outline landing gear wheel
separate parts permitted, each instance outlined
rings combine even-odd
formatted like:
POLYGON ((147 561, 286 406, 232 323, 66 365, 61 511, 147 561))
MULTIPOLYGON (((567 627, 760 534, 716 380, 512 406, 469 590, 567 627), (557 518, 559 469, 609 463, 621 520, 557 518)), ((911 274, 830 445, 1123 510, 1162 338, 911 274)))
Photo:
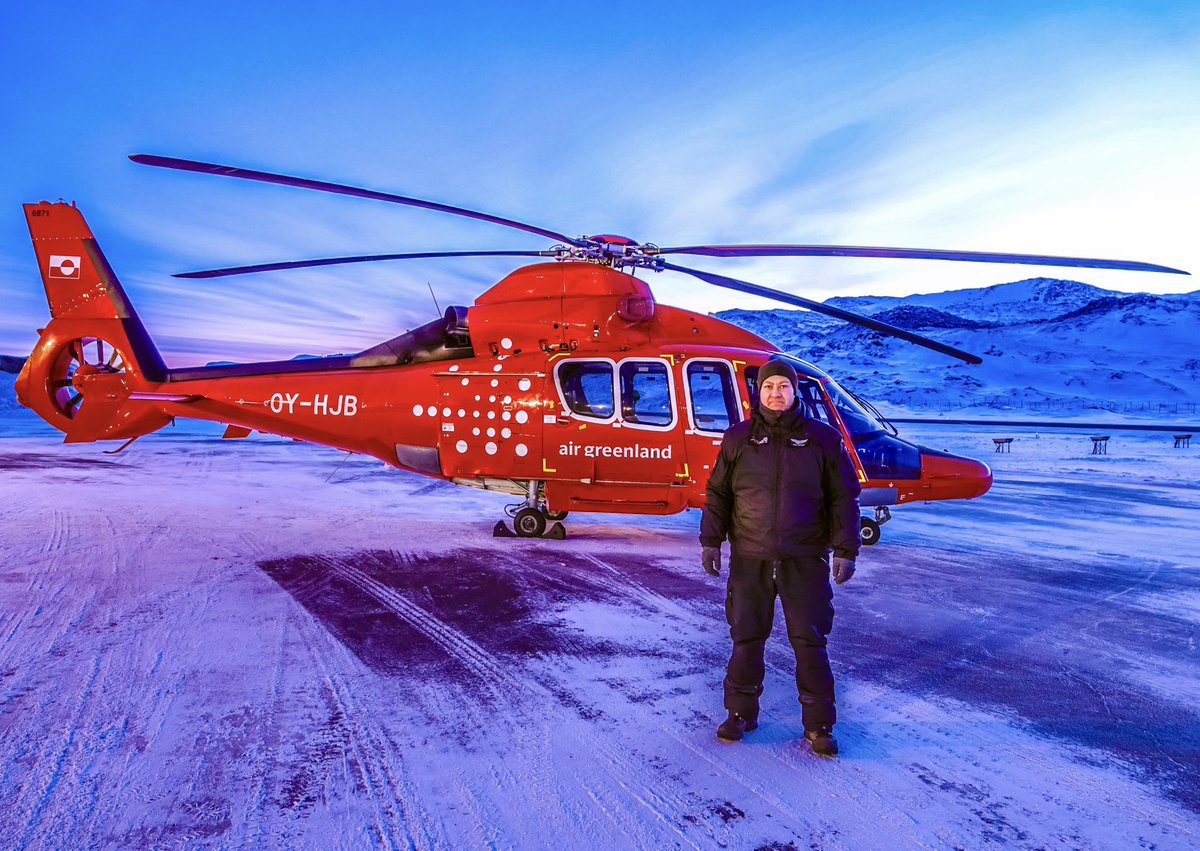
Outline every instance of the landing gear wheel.
POLYGON ((546 515, 534 508, 526 507, 519 510, 514 517, 514 529, 519 537, 541 537, 546 528, 546 515))
POLYGON ((565 520, 569 513, 568 511, 546 511, 545 513, 546 519, 553 522, 565 520))
POLYGON ((879 524, 875 521, 866 517, 860 517, 860 527, 861 541, 863 545, 872 546, 878 543, 881 534, 879 524))

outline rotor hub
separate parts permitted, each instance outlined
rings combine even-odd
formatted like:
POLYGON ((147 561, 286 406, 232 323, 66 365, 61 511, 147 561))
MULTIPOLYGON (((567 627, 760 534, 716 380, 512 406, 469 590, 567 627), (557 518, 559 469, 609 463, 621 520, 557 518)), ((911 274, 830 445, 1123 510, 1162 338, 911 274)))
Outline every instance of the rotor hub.
POLYGON ((608 234, 578 237, 578 245, 557 244, 551 249, 559 261, 571 260, 596 263, 618 269, 627 267, 644 268, 661 271, 664 261, 658 257, 659 246, 649 243, 643 244, 624 236, 608 234))

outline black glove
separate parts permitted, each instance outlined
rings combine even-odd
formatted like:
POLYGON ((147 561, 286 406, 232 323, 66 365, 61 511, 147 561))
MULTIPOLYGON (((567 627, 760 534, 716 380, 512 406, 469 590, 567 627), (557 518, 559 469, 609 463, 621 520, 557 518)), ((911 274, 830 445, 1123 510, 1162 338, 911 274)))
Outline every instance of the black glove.
POLYGON ((851 579, 855 572, 855 559, 839 557, 834 556, 832 563, 832 576, 836 584, 841 585, 851 579))
POLYGON ((714 547, 704 546, 702 549, 702 559, 701 561, 703 569, 712 576, 719 576, 721 569, 721 552, 720 547, 714 547))

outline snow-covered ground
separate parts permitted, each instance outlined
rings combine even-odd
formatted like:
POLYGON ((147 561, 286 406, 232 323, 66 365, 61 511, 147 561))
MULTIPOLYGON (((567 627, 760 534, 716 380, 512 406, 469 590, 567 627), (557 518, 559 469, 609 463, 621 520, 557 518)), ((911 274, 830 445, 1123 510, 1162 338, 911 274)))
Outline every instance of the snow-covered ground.
POLYGON ((1199 446, 1175 450, 1168 435, 1114 435, 1107 456, 1091 456, 1088 435, 1018 433, 1010 454, 992 454, 993 430, 926 427, 906 431, 930 446, 973 454, 994 464, 997 486, 980 501, 900 508, 852 582, 837 589, 832 655, 839 680, 841 758, 824 761, 804 747, 786 640, 777 632, 771 647, 762 727, 737 746, 715 740, 727 643, 722 586, 697 566, 696 513, 664 518, 570 516, 566 541, 495 539, 489 533, 506 499, 384 469, 376 462, 275 438, 220 442, 213 426, 171 428, 111 457, 99 445, 67 446, 36 418, 12 412, 0 419, 0 830, 11 848, 483 848, 1194 848, 1200 839, 1200 707, 1196 639, 1200 615, 1199 446))

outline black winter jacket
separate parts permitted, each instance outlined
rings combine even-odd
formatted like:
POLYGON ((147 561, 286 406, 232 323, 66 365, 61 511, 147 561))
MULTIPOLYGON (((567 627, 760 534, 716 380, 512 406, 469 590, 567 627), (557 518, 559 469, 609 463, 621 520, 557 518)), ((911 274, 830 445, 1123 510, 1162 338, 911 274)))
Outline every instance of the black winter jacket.
POLYGON ((859 478, 838 431, 817 419, 806 419, 798 407, 774 417, 754 409, 750 418, 726 430, 717 461, 709 480, 700 536, 702 546, 719 546, 728 536, 733 554, 749 559, 770 560, 826 554, 832 548, 836 556, 856 558, 860 547, 859 478))

